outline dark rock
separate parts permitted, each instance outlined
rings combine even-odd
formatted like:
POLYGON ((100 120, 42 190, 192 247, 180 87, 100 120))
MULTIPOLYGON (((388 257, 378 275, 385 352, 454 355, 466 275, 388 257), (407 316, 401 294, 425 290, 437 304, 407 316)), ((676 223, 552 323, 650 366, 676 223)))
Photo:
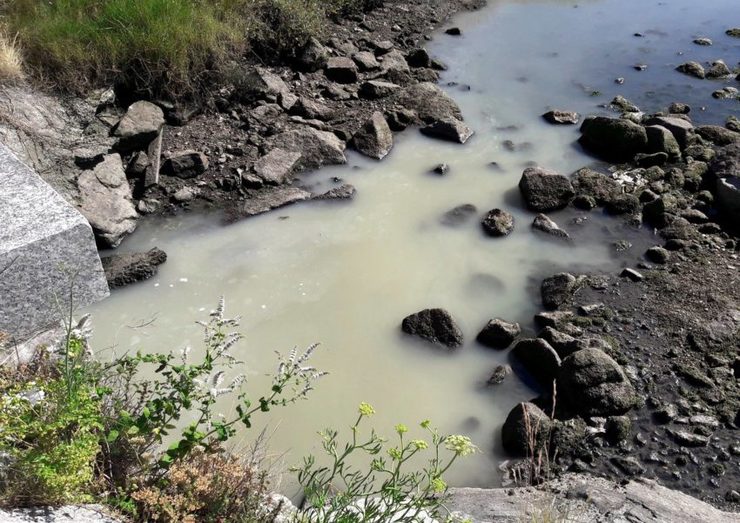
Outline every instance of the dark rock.
POLYGON ((347 84, 357 82, 358 78, 358 70, 354 61, 346 57, 332 57, 327 60, 327 64, 325 70, 325 74, 327 78, 338 83, 347 84))
POLYGON ((445 163, 441 163, 434 167, 431 172, 435 174, 442 175, 446 175, 449 171, 449 165, 445 163))
POLYGON ((356 194, 356 189, 353 185, 349 184, 344 184, 319 195, 315 196, 314 199, 319 200, 346 200, 353 199, 356 194))
POLYGON ((697 45, 704 46, 711 46, 712 44, 712 40, 708 38, 702 37, 693 40, 693 43, 697 45))
POLYGON ((557 329, 566 324, 571 319, 575 316, 572 311, 543 311, 535 315, 534 320, 536 325, 541 328, 552 327, 557 329))
POLYGON ((157 138, 165 122, 164 114, 161 108, 156 105, 146 101, 139 101, 132 104, 112 131, 112 136, 119 138, 116 148, 122 151, 145 149, 151 142, 157 138))
POLYGON ((376 111, 372 115, 370 119, 360 128, 354 136, 352 142, 355 149, 366 156, 380 160, 382 159, 389 153, 393 146, 393 134, 385 118, 381 112, 376 111))
POLYGON ((610 460, 615 466, 625 474, 629 476, 639 476, 645 473, 646 469, 633 457, 614 456, 610 460))
POLYGON ((506 211, 499 209, 493 209, 486 214, 481 223, 484 231, 487 235, 494 237, 499 237, 508 235, 514 229, 514 219, 512 215, 506 211))
POLYGON ((519 360, 527 371, 540 383, 544 386, 548 388, 552 385, 552 381, 558 377, 558 373, 560 369, 560 357, 556 351, 543 338, 527 338, 529 339, 519 340, 511 351, 515 358, 519 360))
POLYGON ((679 102, 674 102, 669 105, 668 109, 669 113, 674 114, 689 114, 691 110, 690 106, 687 104, 679 102))
POLYGON ((712 95, 713 98, 722 100, 731 99, 740 99, 740 92, 737 88, 729 86, 725 86, 713 92, 712 95))
POLYGON ((501 319, 496 318, 489 321, 485 327, 481 331, 476 338, 479 343, 488 347, 499 349, 503 349, 509 346, 521 333, 521 326, 517 323, 511 323, 501 319))
POLYGON ((589 211, 597 207, 597 202, 593 197, 586 195, 582 194, 578 194, 572 201, 573 206, 579 209, 589 211))
POLYGON ((126 172, 127 176, 134 178, 142 177, 145 173, 150 164, 149 158, 146 153, 142 151, 137 151, 131 158, 126 168, 126 172))
POLYGON ((532 226, 535 230, 538 230, 554 237, 567 239, 569 238, 569 234, 558 226, 557 223, 544 214, 538 214, 533 221, 532 226))
POLYGON ((402 131, 414 123, 417 117, 413 111, 401 108, 401 109, 390 111, 385 115, 390 128, 396 132, 402 131))
POLYGON ((543 305, 549 309, 556 309, 570 299, 575 289, 577 280, 575 276, 567 273, 560 273, 544 279, 541 285, 541 296, 543 305))
POLYGON ((617 95, 610 103, 610 107, 615 109, 623 113, 635 113, 640 112, 639 107, 621 95, 617 95))
POLYGON ((419 337, 431 343, 445 346, 449 348, 453 348, 461 346, 463 342, 463 336, 461 331, 449 313, 443 309, 436 308, 434 309, 426 309, 414 314, 407 316, 402 323, 402 329, 405 333, 419 337))
POLYGON ((552 420, 538 406, 532 403, 527 402, 518 404, 510 411, 502 428, 502 444, 507 453, 518 456, 535 456, 547 446, 552 428, 552 420))
POLYGON ((426 136, 464 144, 474 133, 470 128, 461 121, 455 118, 446 118, 444 119, 435 121, 420 130, 426 136))
POLYGON ((657 410, 653 413, 653 417, 656 422, 663 424, 669 423, 673 420, 678 417, 679 413, 677 407, 673 404, 667 404, 667 405, 657 410))
POLYGON ((329 49, 323 46, 316 38, 311 37, 298 55, 297 64, 302 71, 314 72, 322 69, 326 66, 330 56, 329 49))
POLYGON ((717 152, 714 159, 710 165, 710 172, 717 178, 725 178, 740 177, 740 143, 734 143, 727 146, 720 148, 717 152))
POLYGON ((143 253, 134 253, 116 254, 111 256, 100 258, 105 272, 106 278, 111 289, 125 286, 137 282, 149 279, 157 273, 159 265, 163 264, 167 260, 167 256, 165 252, 155 247, 147 252, 143 253))
POLYGON ((290 181, 301 157, 301 153, 278 148, 271 150, 268 154, 259 159, 254 165, 254 172, 264 183, 276 185, 284 184, 290 181))
POLYGON ((578 113, 570 111, 554 110, 546 112, 544 115, 543 113, 543 118, 550 123, 555 124, 567 124, 574 125, 578 123, 580 119, 580 115, 578 113))
POLYGON ((630 268, 626 268, 621 272, 620 276, 625 277, 635 282, 638 282, 644 280, 644 276, 636 270, 630 268))
POLYGON ((731 76, 732 72, 722 59, 717 61, 713 62, 711 67, 706 71, 706 78, 721 78, 731 76))
POLYGON ((549 343, 559 356, 562 359, 579 350, 585 349, 589 345, 585 341, 577 339, 554 328, 547 325, 538 335, 538 337, 543 339, 549 343))
POLYGON ((206 171, 209 166, 209 162, 206 156, 200 152, 188 150, 179 152, 174 154, 165 160, 161 172, 167 175, 174 176, 185 179, 196 177, 206 171))
POLYGON ((732 37, 740 38, 740 28, 731 28, 727 30, 726 29, 725 34, 732 37))
POLYGON ((631 194, 620 194, 607 203, 606 208, 607 212, 614 215, 634 215, 638 213, 640 209, 640 203, 638 198, 631 194))
POLYGON ((427 68, 431 67, 431 58, 426 50, 422 48, 417 48, 410 51, 409 52, 406 57, 406 60, 409 66, 417 68, 427 68))
POLYGON ((458 27, 451 27, 446 30, 445 33, 449 35, 456 36, 460 36, 462 33, 461 29, 458 27))
POLYGON ((643 207, 643 216, 646 222, 660 228, 664 227, 670 223, 672 215, 676 212, 677 204, 676 198, 669 194, 665 194, 650 201, 645 203, 643 207))
POLYGON ((446 212, 441 219, 441 224, 454 227, 459 226, 469 221, 477 212, 477 208, 471 204, 462 204, 446 212))
POLYGON ((681 154, 681 147, 671 131, 664 127, 659 125, 646 126, 646 131, 648 139, 648 151, 654 153, 663 153, 667 154, 669 158, 676 159, 680 158, 681 154))
POLYGON ((636 154, 644 151, 647 147, 647 133, 643 127, 628 120, 620 118, 597 117, 586 118, 581 127, 581 143, 586 147, 596 152, 607 159, 622 160, 631 160, 636 154))
POLYGON ((668 262, 670 258, 670 252, 664 248, 659 246, 655 246, 648 249, 645 254, 647 259, 654 263, 659 264, 664 264, 668 262))
POLYGON ((696 133, 706 140, 720 146, 725 146, 736 142, 740 142, 740 133, 731 130, 721 126, 709 125, 704 125, 696 128, 696 133))
POLYGON ((634 390, 625 375, 621 367, 614 360, 598 348, 588 348, 576 352, 563 359, 561 365, 557 382, 558 393, 575 412, 588 416, 621 415, 635 406, 636 400, 634 390))
POLYGON ((247 71, 236 87, 236 95, 241 101, 248 102, 252 102, 256 100, 276 100, 281 93, 289 93, 290 89, 284 81, 277 75, 264 68, 258 67, 247 71))
POLYGON ((676 70, 683 73, 700 79, 704 79, 706 77, 706 73, 702 65, 695 61, 690 61, 679 65, 676 68, 676 70))
POLYGON ((352 58, 358 66, 361 71, 365 72, 374 70, 380 68, 380 64, 373 53, 365 51, 353 54, 352 58))
POLYGON ((362 83, 357 94, 364 98, 373 100, 383 98, 391 95, 399 91, 401 87, 396 84, 379 80, 372 80, 362 83))
POLYGON ((537 167, 531 167, 524 171, 519 183, 519 187, 523 197, 529 209, 538 212, 547 212, 564 208, 575 194, 573 187, 566 177, 553 171, 537 167))
POLYGON ((629 417, 625 416, 608 416, 605 426, 606 434, 607 439, 612 443, 618 443, 626 440, 630 437, 632 423, 629 417))
POLYGON ((498 365, 494 370, 491 375, 487 381, 487 385, 497 385, 503 383, 507 376, 511 374, 512 370, 510 366, 506 365, 498 365))
POLYGON ((584 195, 592 197, 599 205, 603 205, 611 201, 616 197, 621 194, 621 187, 615 180, 608 175, 587 168, 583 168, 576 172, 573 182, 573 186, 576 193, 580 195, 584 195))
POLYGON ((657 152, 649 154, 645 153, 638 153, 635 157, 634 162, 640 167, 644 167, 661 166, 667 163, 669 157, 667 153, 663 152, 657 152))

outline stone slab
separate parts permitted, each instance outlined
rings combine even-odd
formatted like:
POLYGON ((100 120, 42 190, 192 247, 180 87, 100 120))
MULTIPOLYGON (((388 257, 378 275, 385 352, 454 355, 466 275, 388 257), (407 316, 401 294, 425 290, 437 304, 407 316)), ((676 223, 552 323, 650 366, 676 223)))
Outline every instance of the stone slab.
POLYGON ((85 218, 7 148, 0 143, 0 216, 2 223, 0 230, 0 332, 19 342, 58 322, 68 313, 71 295, 73 307, 77 308, 89 305, 106 297, 109 292, 91 228, 85 218))

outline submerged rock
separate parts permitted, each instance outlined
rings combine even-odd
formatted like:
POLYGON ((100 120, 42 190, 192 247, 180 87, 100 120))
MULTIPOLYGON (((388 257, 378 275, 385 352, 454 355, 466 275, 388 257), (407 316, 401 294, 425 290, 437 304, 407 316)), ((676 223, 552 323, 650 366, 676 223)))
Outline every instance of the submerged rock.
POLYGON ((704 79, 706 77, 706 73, 703 66, 699 63, 695 61, 690 61, 679 65, 676 68, 676 70, 683 73, 700 79, 704 79))
POLYGON ((463 342, 463 335, 460 329, 452 317, 446 310, 438 308, 426 309, 408 316, 402 321, 401 329, 407 334, 419 337, 431 343, 448 347, 449 348, 455 348, 461 346, 463 342))
POLYGON ((570 181, 564 176, 553 171, 537 167, 526 168, 519 182, 519 187, 528 209, 539 212, 548 212, 566 207, 575 194, 570 181))
POLYGON ((121 287, 153 277, 158 272, 158 266, 162 264, 167 260, 167 256, 165 252, 155 247, 147 252, 141 253, 132 253, 118 254, 102 258, 101 260, 108 284, 111 289, 121 287))
POLYGON ((494 370, 491 375, 487 381, 487 385, 497 385, 503 383, 507 376, 511 374, 512 370, 510 366, 506 365, 498 365, 494 370))
POLYGON ((482 221, 481 224, 484 231, 488 236, 497 237, 507 236, 514 228, 514 218, 509 212, 499 209, 494 209, 489 211, 482 221))
POLYGON ((471 204, 462 204, 444 213, 441 219, 441 224, 453 227, 462 225, 472 219, 477 212, 477 208, 471 204))
POLYGON ((544 214, 538 214, 535 218, 532 224, 533 229, 538 230, 552 236, 559 238, 567 239, 569 238, 569 234, 558 226, 557 223, 544 214))
POLYGON ((574 125, 579 122, 580 116, 578 113, 571 111, 553 110, 547 112, 543 114, 543 118, 548 122, 554 124, 567 124, 574 125))

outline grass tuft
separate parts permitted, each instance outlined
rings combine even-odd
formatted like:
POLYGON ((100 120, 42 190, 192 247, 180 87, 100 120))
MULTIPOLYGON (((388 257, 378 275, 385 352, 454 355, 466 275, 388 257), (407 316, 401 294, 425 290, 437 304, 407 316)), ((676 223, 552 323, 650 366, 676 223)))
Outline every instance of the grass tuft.
POLYGON ((17 44, 17 38, 9 38, 5 33, 0 33, 0 83, 14 83, 22 79, 24 76, 21 53, 17 44))

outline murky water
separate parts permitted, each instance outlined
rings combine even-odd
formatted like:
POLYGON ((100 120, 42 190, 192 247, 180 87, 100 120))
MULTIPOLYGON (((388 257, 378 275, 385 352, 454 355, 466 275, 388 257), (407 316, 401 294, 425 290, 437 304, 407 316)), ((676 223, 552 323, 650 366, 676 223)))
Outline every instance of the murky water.
POLYGON ((614 255, 611 241, 628 238, 639 247, 650 242, 648 231, 632 232, 617 221, 592 212, 584 224, 574 225, 575 210, 550 215, 575 237, 572 245, 544 240, 529 228, 534 215, 523 210, 516 187, 523 168, 530 161, 567 173, 593 161, 573 145, 577 129, 548 126, 538 116, 550 107, 592 113, 616 94, 623 94, 651 112, 676 99, 692 104, 694 120, 718 122, 737 107, 737 102, 713 100, 709 94, 723 83, 690 79, 672 70, 678 62, 724 58, 730 65, 740 56, 738 42, 724 36, 725 24, 738 15, 736 0, 648 2, 640 0, 609 0, 578 3, 554 1, 495 2, 483 11, 459 17, 463 37, 438 36, 428 47, 451 66, 442 81, 461 106, 468 122, 478 133, 466 146, 429 141, 412 130, 399 136, 393 153, 380 164, 350 153, 349 165, 306 175, 306 185, 326 185, 335 175, 358 187, 355 201, 302 204, 222 228, 215 217, 192 216, 143 224, 121 250, 164 249, 170 257, 155 279, 115 292, 110 299, 94 307, 97 347, 115 347, 117 353, 137 348, 163 350, 198 344, 202 336, 192 321, 202 319, 224 293, 230 313, 242 315, 245 338, 238 355, 248 363, 252 391, 268 386, 264 374, 274 370, 274 351, 321 342, 314 364, 330 372, 309 400, 273 413, 264 421, 277 430, 271 438, 271 449, 291 465, 319 447, 315 433, 326 426, 347 427, 362 400, 376 406, 375 428, 390 436, 394 424, 432 419, 443 431, 468 433, 485 452, 464 462, 450 475, 454 485, 496 485, 501 455, 498 430, 511 406, 534 393, 515 376, 493 389, 484 385, 494 366, 507 361, 507 355, 477 345, 473 338, 489 318, 498 316, 531 326, 540 278, 561 268, 613 270, 625 262, 614 255), (399 327, 403 316, 427 307, 446 307, 459 322, 467 343, 452 354, 403 336, 399 327), (479 217, 494 206, 512 211, 518 223, 513 235, 502 239, 485 238, 478 223, 479 217), (473 203, 480 211, 472 221, 455 229, 439 223, 442 213, 462 203, 473 203), (450 164, 450 173, 443 177, 427 173, 440 161, 450 164), (695 36, 710 36, 716 44, 708 49, 690 43, 695 36), (504 139, 523 145, 513 153, 501 145, 504 139), (646 72, 632 70, 635 63, 648 63, 646 72), (614 77, 625 77, 624 85, 614 84, 614 77))

